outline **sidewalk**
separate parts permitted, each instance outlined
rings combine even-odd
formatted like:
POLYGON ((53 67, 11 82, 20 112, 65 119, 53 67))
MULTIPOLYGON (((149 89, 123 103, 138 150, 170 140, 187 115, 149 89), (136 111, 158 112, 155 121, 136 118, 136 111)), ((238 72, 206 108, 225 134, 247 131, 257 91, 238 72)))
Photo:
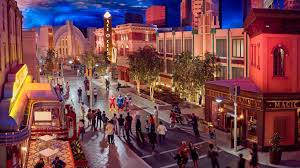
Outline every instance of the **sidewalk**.
MULTIPOLYGON (((282 156, 282 160, 281 165, 273 165, 269 163, 269 153, 267 152, 259 152, 259 163, 263 165, 274 167, 286 168, 291 167, 300 167, 300 151, 296 151, 294 152, 284 152, 282 156)), ((136 106, 143 109, 149 113, 154 115, 154 106, 160 106, 160 105, 150 101, 137 95, 133 93, 132 88, 120 88, 120 93, 124 95, 130 94, 136 106)), ((218 144, 218 147, 222 150, 233 155, 238 156, 241 152, 247 160, 250 160, 251 156, 250 155, 250 149, 246 148, 242 149, 237 152, 233 151, 234 150, 225 146, 227 145, 218 144)), ((197 108, 181 108, 182 114, 189 114, 193 113, 198 116, 198 117, 203 119, 204 117, 204 109, 203 107, 196 106, 197 108)), ((164 121, 168 123, 170 123, 169 117, 170 111, 171 110, 159 110, 159 118, 164 121)), ((200 132, 200 135, 203 140, 212 142, 212 140, 207 136, 209 135, 205 132, 200 132)), ((186 126, 183 126, 182 129, 186 129, 186 126)), ((195 105, 192 106, 195 107, 195 105)))

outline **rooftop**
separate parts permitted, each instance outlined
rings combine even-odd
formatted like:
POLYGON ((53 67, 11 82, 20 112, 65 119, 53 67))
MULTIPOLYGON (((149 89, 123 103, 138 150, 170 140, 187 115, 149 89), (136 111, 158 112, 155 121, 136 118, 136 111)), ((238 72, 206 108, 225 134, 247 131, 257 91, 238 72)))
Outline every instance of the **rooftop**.
POLYGON ((230 88, 231 87, 237 84, 239 87, 240 85, 240 89, 244 91, 252 92, 256 93, 260 92, 259 88, 255 85, 255 83, 248 79, 235 79, 233 80, 219 80, 206 82, 206 84, 216 85, 230 88))

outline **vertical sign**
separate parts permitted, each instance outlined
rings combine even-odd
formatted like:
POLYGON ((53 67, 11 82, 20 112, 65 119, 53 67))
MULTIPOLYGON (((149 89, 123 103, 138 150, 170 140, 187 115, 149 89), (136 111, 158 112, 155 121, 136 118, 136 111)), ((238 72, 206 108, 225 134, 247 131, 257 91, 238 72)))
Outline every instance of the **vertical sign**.
POLYGON ((113 61, 112 58, 112 21, 111 14, 108 12, 107 11, 104 15, 104 39, 103 37, 104 41, 104 48, 107 53, 108 58, 111 62, 113 61))

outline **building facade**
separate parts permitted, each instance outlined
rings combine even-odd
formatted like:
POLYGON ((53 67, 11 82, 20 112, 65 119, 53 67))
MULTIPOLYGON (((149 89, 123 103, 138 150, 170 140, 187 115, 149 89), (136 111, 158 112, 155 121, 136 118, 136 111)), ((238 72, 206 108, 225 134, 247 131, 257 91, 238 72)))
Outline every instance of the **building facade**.
POLYGON ((146 24, 149 25, 157 25, 157 27, 162 27, 166 26, 167 23, 166 6, 165 6, 153 5, 155 6, 150 6, 146 11, 146 24))
MULTIPOLYGON (((10 68, 14 67, 17 63, 22 63, 23 54, 22 56, 22 16, 21 12, 18 7, 16 1, 10 0, 4 0, 0 2, 0 12, 1 10, 0 17, 0 53, 0 85, 2 89, 6 78, 6 75, 10 68)), ((3 91, 4 90, 0 89, 0 95, 3 95, 3 91)))
POLYGON ((194 40, 197 39, 198 35, 193 33, 193 31, 178 31, 170 29, 160 29, 158 34, 156 38, 157 44, 156 43, 157 49, 158 54, 159 53, 160 57, 163 61, 163 67, 161 67, 160 77, 159 80, 159 84, 169 87, 173 87, 172 76, 173 66, 173 62, 177 55, 179 55, 183 52, 188 52, 198 57, 200 53, 198 41, 194 40))
POLYGON ((182 0, 180 6, 181 14, 180 12, 181 22, 181 26, 192 26, 192 17, 191 6, 192 0, 182 0))
MULTIPOLYGON (((131 82, 130 80, 129 73, 128 56, 134 52, 139 51, 137 50, 146 46, 156 47, 156 42, 155 27, 142 24, 134 24, 130 23, 132 24, 127 24, 119 25, 112 29, 112 40, 113 52, 115 53, 116 57, 118 73, 118 80, 125 82, 131 82)), ((95 35, 96 33, 96 52, 99 54, 103 53, 105 50, 103 39, 104 39, 104 32, 103 28, 96 30, 95 35)))
POLYGON ((275 133, 279 133, 281 140, 280 145, 282 149, 294 149, 300 145, 300 119, 300 115, 299 111, 300 103, 299 70, 298 65, 300 54, 298 49, 299 47, 300 32, 299 11, 295 10, 261 9, 253 9, 247 18, 245 24, 245 31, 249 36, 249 57, 247 58, 249 63, 249 79, 236 80, 222 80, 207 82, 205 88, 206 108, 206 120, 212 123, 213 126, 217 128, 219 133, 226 136, 222 140, 232 147, 233 137, 233 111, 234 111, 231 88, 236 85, 240 86, 240 95, 237 96, 237 113, 238 127, 237 132, 239 145, 250 146, 254 143, 258 144, 260 150, 266 151, 271 147, 270 140, 275 133), (286 25, 287 29, 280 29, 282 24, 286 25), (222 101, 215 100, 220 98, 222 101))
POLYGON ((249 69, 248 65, 249 39, 243 28, 235 28, 233 29, 216 29, 215 33, 212 34, 212 45, 207 48, 209 48, 208 52, 213 54, 217 58, 217 62, 219 65, 219 69, 216 75, 217 79, 236 79, 247 78, 249 73, 248 70, 249 69))
POLYGON ((23 63, 27 65, 28 69, 28 73, 33 77, 33 81, 38 82, 40 81, 40 70, 39 61, 37 57, 37 34, 35 30, 26 30, 22 32, 23 44, 22 42, 23 48, 23 63))
POLYGON ((284 9, 288 9, 299 10, 300 8, 300 1, 298 0, 284 0, 284 9))
POLYGON ((57 27, 49 26, 43 26, 39 28, 38 33, 38 42, 37 40, 38 48, 38 56, 41 57, 45 57, 47 54, 48 49, 54 49, 59 57, 66 59, 71 58, 77 58, 87 51, 93 49, 95 45, 94 30, 96 29, 92 28, 88 28, 86 37, 82 32, 82 31, 75 26, 73 25, 72 21, 67 21, 65 25, 57 27))

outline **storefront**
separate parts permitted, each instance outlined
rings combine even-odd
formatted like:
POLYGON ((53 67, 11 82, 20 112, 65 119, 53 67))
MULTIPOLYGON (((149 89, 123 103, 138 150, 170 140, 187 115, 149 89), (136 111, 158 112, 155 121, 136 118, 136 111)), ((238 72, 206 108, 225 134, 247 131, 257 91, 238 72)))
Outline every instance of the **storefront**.
POLYGON ((220 130, 229 134, 230 139, 226 140, 232 148, 233 143, 234 109, 233 97, 230 93, 230 88, 235 84, 239 84, 242 90, 240 95, 237 99, 238 128, 237 132, 239 145, 249 146, 253 143, 258 143, 258 132, 257 127, 258 121, 258 117, 262 112, 262 100, 258 90, 253 83, 248 80, 222 80, 218 81, 208 82, 205 87, 206 116, 206 120, 211 122, 215 128, 220 130))
POLYGON ((238 145, 249 147, 251 147, 253 143, 257 143, 261 150, 267 150, 270 145, 270 140, 275 131, 281 135, 281 145, 287 149, 299 146, 299 142, 300 136, 299 132, 300 126, 299 112, 300 106, 300 95, 294 94, 262 94, 250 80, 222 80, 216 81, 208 82, 205 87, 206 96, 205 117, 207 121, 211 122, 215 128, 229 134, 230 139, 226 140, 229 146, 233 147, 233 128, 234 116, 233 97, 230 93, 230 87, 236 84, 240 86, 241 88, 240 96, 237 97, 237 121, 238 119, 237 133, 238 145))

